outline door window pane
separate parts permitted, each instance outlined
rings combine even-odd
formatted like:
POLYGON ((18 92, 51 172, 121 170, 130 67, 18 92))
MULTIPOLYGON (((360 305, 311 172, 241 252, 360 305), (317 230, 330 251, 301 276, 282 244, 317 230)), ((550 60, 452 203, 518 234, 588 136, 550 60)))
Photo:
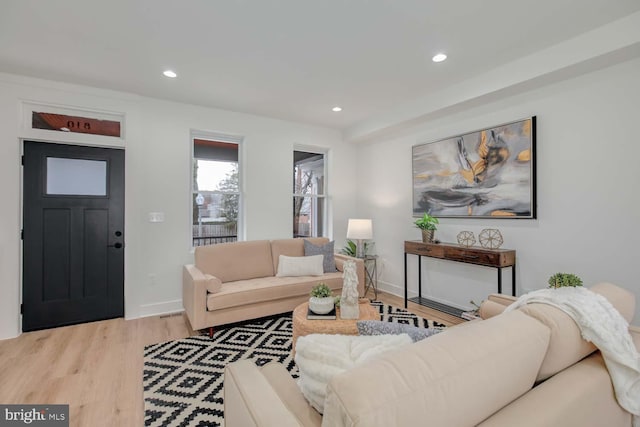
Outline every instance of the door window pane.
POLYGON ((46 194, 51 195, 73 195, 96 196, 107 196, 107 162, 100 160, 92 160, 65 158, 48 157, 46 171, 46 194))

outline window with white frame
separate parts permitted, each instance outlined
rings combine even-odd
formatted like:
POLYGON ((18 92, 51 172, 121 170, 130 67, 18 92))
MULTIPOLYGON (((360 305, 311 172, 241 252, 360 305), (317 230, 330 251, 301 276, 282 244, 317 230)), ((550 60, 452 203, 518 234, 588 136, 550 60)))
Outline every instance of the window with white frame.
POLYGON ((293 237, 316 237, 323 236, 325 232, 326 208, 326 156, 324 152, 318 151, 295 150, 293 158, 293 233, 293 237))
POLYGON ((240 198, 239 171, 239 143, 232 142, 193 138, 192 201, 192 236, 193 246, 198 246, 237 241, 238 236, 238 226, 241 202, 240 198))

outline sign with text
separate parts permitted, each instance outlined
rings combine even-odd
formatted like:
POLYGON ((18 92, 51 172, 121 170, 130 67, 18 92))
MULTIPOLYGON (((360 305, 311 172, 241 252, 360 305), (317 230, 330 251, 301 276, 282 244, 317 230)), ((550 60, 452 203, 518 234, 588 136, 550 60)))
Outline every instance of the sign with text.
POLYGON ((80 133, 116 137, 121 137, 121 124, 119 121, 107 120, 103 120, 78 116, 32 111, 32 128, 59 131, 63 132, 80 133))
POLYGON ((69 427, 69 405, 63 404, 55 405, 0 405, 0 427, 19 426, 23 426, 27 425, 41 427, 69 427))

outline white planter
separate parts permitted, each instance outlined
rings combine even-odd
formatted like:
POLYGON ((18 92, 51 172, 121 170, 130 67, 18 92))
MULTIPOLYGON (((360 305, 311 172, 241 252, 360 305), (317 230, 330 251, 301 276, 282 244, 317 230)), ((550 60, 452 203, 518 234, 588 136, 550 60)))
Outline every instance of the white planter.
POLYGON ((330 312, 334 309, 334 297, 324 297, 320 298, 316 297, 310 297, 309 302, 309 307, 311 311, 317 314, 326 314, 330 312))

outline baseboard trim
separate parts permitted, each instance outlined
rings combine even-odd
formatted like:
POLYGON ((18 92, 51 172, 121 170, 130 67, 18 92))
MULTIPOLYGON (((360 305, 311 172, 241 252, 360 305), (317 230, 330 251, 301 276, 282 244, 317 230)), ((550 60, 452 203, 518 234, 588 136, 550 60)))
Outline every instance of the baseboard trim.
POLYGON ((139 318, 154 316, 175 314, 184 311, 182 304, 182 300, 173 300, 159 303, 141 305, 139 308, 139 318))

